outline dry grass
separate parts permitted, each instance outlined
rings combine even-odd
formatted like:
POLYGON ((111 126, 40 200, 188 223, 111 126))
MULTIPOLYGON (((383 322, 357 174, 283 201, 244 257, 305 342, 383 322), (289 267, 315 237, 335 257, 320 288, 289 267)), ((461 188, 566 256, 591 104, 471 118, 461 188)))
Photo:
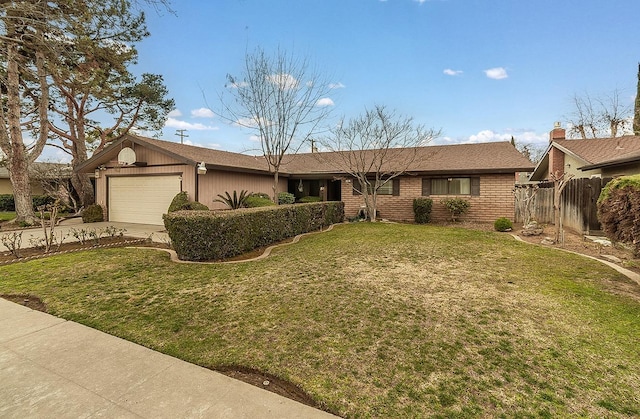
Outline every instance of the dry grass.
POLYGON ((0 268, 0 293, 28 293, 40 295, 52 312, 207 367, 239 365, 273 374, 299 385, 327 410, 349 417, 407 417, 566 416, 617 417, 640 415, 640 355, 636 345, 640 338, 640 303, 632 298, 612 292, 611 284, 624 284, 624 290, 640 295, 640 288, 608 267, 573 255, 520 243, 505 234, 428 226, 359 223, 339 227, 277 251, 265 261, 227 265, 172 265, 165 254, 151 250, 115 249, 58 257, 0 268))

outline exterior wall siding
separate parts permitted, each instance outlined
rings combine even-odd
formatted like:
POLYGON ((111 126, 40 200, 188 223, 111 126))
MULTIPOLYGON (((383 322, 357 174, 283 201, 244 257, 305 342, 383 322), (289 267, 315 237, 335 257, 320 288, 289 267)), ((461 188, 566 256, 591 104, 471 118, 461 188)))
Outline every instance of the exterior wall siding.
MULTIPOLYGON (((218 194, 224 195, 228 191, 232 196, 235 189, 239 194, 241 190, 246 190, 250 193, 266 193, 270 198, 273 194, 273 188, 274 180, 273 175, 265 174, 266 175, 235 172, 214 171, 209 170, 205 176, 199 176, 198 183, 199 192, 198 195, 198 201, 206 205, 211 209, 222 209, 227 208, 225 204, 214 202, 214 199, 218 199, 218 194)), ((280 176, 279 183, 278 192, 287 191, 287 179, 280 176)), ((191 199, 195 198, 190 194, 191 199)))
MULTIPOLYGON (((491 222, 500 217, 506 217, 513 220, 515 213, 515 200, 513 192, 515 181, 515 174, 493 174, 480 176, 480 196, 460 195, 431 195, 426 197, 433 199, 432 220, 437 222, 449 220, 450 214, 439 201, 447 198, 458 197, 469 200, 471 204, 469 212, 460 219, 479 222, 491 222)), ((400 180, 400 196, 378 195, 378 210, 380 218, 398 221, 414 221, 413 206, 413 198, 422 197, 422 178, 428 176, 402 176, 400 180)), ((342 181, 342 199, 345 204, 345 217, 351 217, 356 216, 364 203, 361 195, 353 195, 352 184, 342 181)))

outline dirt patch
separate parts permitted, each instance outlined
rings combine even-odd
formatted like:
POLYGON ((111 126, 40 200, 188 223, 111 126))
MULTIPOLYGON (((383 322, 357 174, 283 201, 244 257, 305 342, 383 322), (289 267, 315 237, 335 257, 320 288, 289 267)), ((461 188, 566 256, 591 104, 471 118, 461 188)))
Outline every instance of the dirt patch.
POLYGON ((244 382, 277 394, 315 408, 319 408, 318 403, 299 387, 285 380, 279 378, 270 374, 264 373, 253 369, 240 366, 225 366, 212 369, 232 378, 240 380, 244 382))
POLYGON ((0 298, 2 298, 13 302, 27 307, 31 309, 36 310, 47 313, 47 308, 40 298, 36 296, 28 294, 0 294, 0 298))

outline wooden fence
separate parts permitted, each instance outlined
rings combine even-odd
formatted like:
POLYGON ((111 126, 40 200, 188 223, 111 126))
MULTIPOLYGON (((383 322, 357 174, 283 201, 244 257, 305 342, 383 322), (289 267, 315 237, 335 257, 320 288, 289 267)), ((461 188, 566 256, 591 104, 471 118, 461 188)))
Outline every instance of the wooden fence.
MULTIPOLYGON (((579 233, 588 234, 602 230, 597 217, 597 210, 596 203, 602 189, 611 178, 589 178, 571 179, 563 191, 561 212, 563 219, 563 226, 579 233)), ((531 210, 531 218, 541 223, 554 223, 554 214, 553 210, 554 198, 553 182, 537 184, 538 189, 535 193, 530 206, 531 210)), ((523 185, 518 185, 515 190, 516 198, 516 207, 515 222, 523 222, 523 216, 524 206, 517 204, 530 197, 532 193, 531 186, 523 185)))

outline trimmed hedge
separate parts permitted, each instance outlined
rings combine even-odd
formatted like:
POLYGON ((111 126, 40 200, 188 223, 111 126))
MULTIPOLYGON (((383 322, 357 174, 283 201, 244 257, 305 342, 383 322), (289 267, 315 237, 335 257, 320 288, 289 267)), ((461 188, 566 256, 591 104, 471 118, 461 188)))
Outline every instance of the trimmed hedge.
POLYGON ((429 198, 415 198, 413 202, 413 207, 415 222, 419 224, 429 223, 431 219, 431 215, 433 203, 433 200, 429 198))
POLYGON ((640 175, 624 176, 610 181, 602 190, 599 198, 597 202, 598 218, 607 237, 614 241, 631 244, 634 246, 634 252, 636 256, 640 254, 640 175))
POLYGON ((206 205, 196 201, 190 201, 188 198, 187 192, 183 191, 177 194, 173 199, 168 209, 168 212, 173 212, 181 210, 190 210, 207 211, 210 209, 206 205))
MULTIPOLYGON (((0 194, 0 211, 15 211, 15 203, 13 194, 0 194)), ((33 207, 34 211, 39 207, 53 204, 57 200, 53 197, 45 195, 32 195, 33 207)))
POLYGON ((164 223, 172 242, 173 247, 181 260, 201 261, 225 259, 304 233, 316 230, 329 225, 342 222, 344 218, 344 204, 340 202, 314 203, 243 209, 228 211, 179 211, 163 215, 164 223))

